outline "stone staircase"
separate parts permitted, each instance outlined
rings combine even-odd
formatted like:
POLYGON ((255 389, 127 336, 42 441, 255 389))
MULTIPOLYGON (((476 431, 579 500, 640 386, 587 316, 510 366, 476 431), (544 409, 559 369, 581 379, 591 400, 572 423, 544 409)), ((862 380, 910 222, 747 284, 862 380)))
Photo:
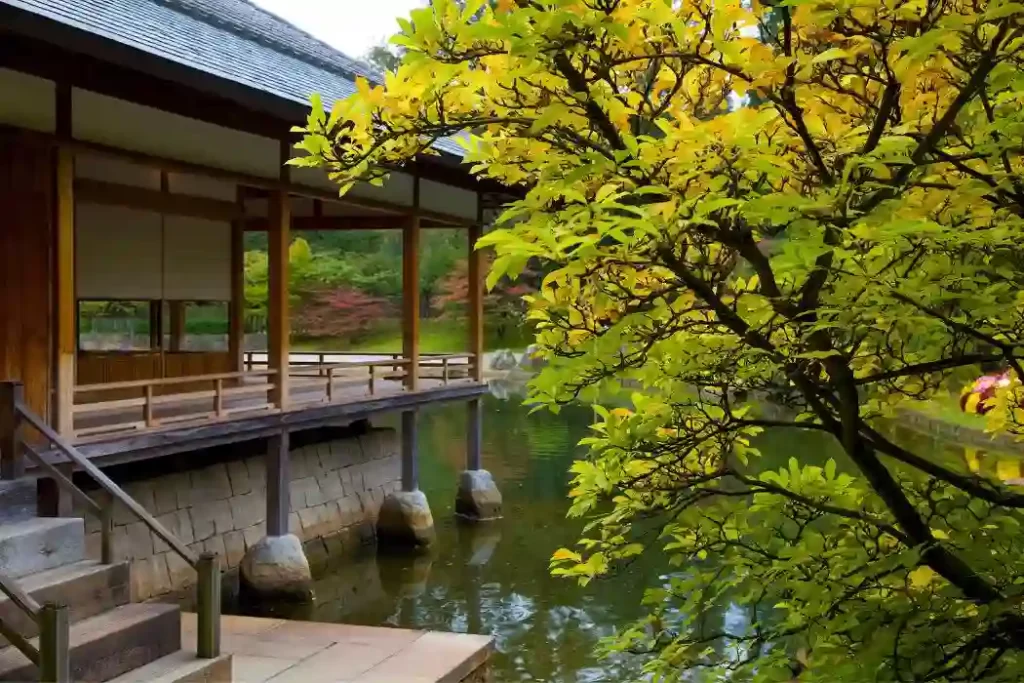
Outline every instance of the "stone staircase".
MULTIPOLYGON (((181 617, 178 605, 151 603, 130 604, 130 568, 127 562, 104 564, 85 558, 84 520, 80 518, 35 518, 23 503, 27 487, 35 494, 35 480, 21 480, 0 486, 0 575, 13 580, 38 603, 54 602, 68 606, 70 625, 70 668, 72 681, 190 683, 231 681, 231 655, 206 660, 181 649, 181 617)), ((0 681, 39 681, 39 669, 17 648, 9 645, 0 649, 0 681)), ((0 594, 0 622, 27 638, 36 646, 37 627, 35 621, 8 597, 0 594)))

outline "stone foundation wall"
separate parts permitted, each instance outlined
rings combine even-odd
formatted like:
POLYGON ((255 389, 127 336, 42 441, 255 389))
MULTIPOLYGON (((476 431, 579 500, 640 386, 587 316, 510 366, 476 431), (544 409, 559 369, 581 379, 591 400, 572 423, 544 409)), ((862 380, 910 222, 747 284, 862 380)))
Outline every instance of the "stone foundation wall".
MULTIPOLYGON (((371 429, 364 433, 291 450, 290 530, 305 542, 344 533, 353 538, 371 533, 380 506, 387 494, 400 488, 399 440, 394 429, 371 429)), ((225 569, 237 568, 247 548, 265 535, 266 487, 264 456, 260 455, 128 483, 122 488, 195 552, 212 551, 218 553, 225 569)), ((195 581, 194 571, 126 508, 118 504, 114 514, 114 542, 115 556, 132 562, 132 600, 143 600, 184 588, 195 581)), ((98 520, 92 515, 79 511, 86 521, 88 556, 99 559, 101 545, 98 520)))

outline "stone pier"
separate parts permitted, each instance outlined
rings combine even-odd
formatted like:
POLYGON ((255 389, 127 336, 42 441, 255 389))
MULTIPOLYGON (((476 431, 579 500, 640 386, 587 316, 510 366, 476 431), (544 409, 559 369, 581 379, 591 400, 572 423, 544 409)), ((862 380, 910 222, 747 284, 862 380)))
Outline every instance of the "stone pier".
POLYGON ((388 495, 380 509, 377 525, 378 543, 385 548, 399 548, 422 549, 432 544, 435 539, 434 523, 428 501, 424 493, 418 489, 418 428, 416 411, 404 411, 402 415, 401 489, 388 495))
MULTIPOLYGON (((305 543, 337 536, 372 542, 377 515, 386 496, 400 489, 398 434, 392 429, 365 428, 353 431, 339 428, 317 436, 315 444, 307 434, 292 435, 289 456, 287 532, 305 543)), ((129 494, 195 552, 216 551, 227 569, 239 568, 246 553, 270 535, 267 520, 267 488, 265 456, 260 454, 231 460, 225 460, 194 469, 119 481, 129 494)), ((118 558, 132 561, 132 599, 143 600, 181 589, 195 582, 195 572, 127 510, 115 506, 114 548, 118 558)), ((94 516, 76 508, 75 514, 85 517, 88 556, 98 559, 100 551, 99 523, 94 516)), ((191 453, 185 462, 209 462, 216 455, 212 451, 191 453)), ((101 491, 90 492, 98 499, 106 496, 101 491)))
POLYGON ((482 467, 482 438, 483 420, 482 401, 478 399, 467 402, 467 437, 466 470, 460 474, 455 504, 456 515, 461 519, 472 522, 482 522, 502 518, 502 496, 490 473, 482 467))

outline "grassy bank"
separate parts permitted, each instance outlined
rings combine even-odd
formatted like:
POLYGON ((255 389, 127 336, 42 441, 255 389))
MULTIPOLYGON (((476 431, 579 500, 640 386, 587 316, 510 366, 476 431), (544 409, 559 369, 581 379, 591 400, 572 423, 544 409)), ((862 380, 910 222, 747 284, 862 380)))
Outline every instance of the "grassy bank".
MULTIPOLYGON (((310 339, 297 339, 292 342, 293 349, 299 351, 344 351, 358 353, 380 353, 401 351, 402 345, 402 335, 400 323, 380 327, 356 339, 340 337, 325 337, 310 339)), ((422 319, 420 327, 420 350, 425 353, 456 352, 466 350, 468 345, 468 330, 463 320, 422 319)), ((517 350, 525 349, 533 340, 526 331, 519 327, 513 327, 500 336, 495 329, 485 329, 485 351, 507 348, 517 350)))

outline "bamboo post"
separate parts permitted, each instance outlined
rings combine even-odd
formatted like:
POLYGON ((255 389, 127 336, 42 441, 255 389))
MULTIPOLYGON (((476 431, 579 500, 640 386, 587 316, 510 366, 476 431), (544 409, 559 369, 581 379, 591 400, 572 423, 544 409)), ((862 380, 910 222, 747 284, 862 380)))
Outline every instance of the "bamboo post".
POLYGON ((420 223, 419 216, 411 216, 403 229, 403 356, 409 362, 408 371, 405 377, 405 385, 408 390, 415 391, 418 387, 419 363, 420 293, 418 260, 420 223))
POLYGON ((196 568, 198 576, 197 593, 197 656, 202 659, 212 659, 220 656, 220 634, 221 588, 219 559, 216 553, 207 552, 200 555, 196 568))
POLYGON ((20 434, 20 416, 16 407, 23 399, 23 386, 21 382, 15 381, 2 381, 0 385, 0 478, 7 480, 20 478, 24 472, 24 457, 21 451, 20 434))
POLYGON ((39 614, 39 663, 40 681, 47 683, 71 683, 70 663, 69 611, 67 606, 50 602, 42 605, 39 614))

